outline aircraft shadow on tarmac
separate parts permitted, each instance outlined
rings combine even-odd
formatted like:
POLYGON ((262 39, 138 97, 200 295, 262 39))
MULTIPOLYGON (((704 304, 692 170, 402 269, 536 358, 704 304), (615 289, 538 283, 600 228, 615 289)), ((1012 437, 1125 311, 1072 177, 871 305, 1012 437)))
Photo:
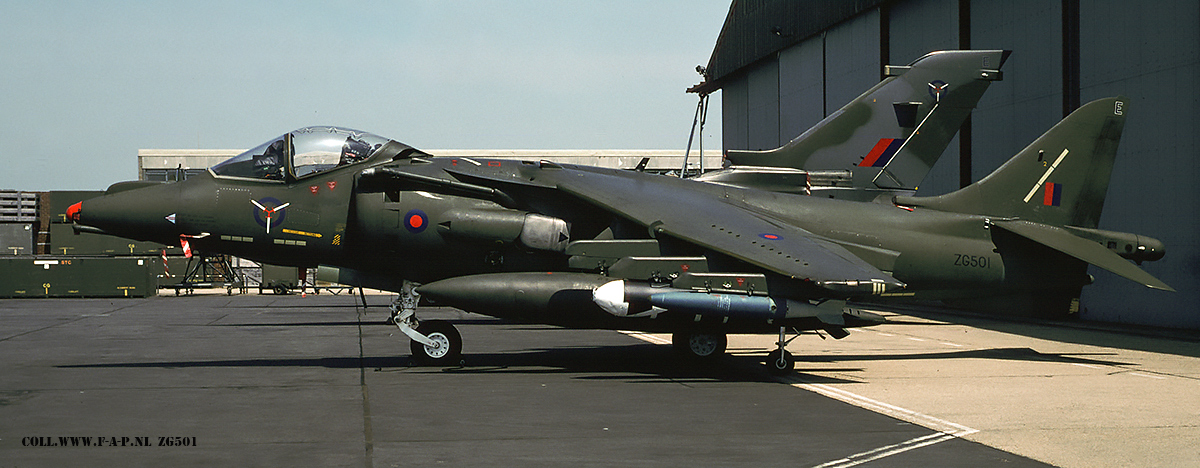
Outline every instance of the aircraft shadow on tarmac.
POLYGON ((927 353, 891 354, 866 354, 852 355, 848 354, 828 355, 795 355, 797 365, 802 366, 804 362, 814 362, 835 363, 861 361, 891 361, 947 359, 982 359, 1012 361, 1026 361, 1049 362, 1072 364, 1084 364, 1100 366, 1128 366, 1136 364, 1101 359, 1105 356, 1115 356, 1115 353, 1042 353, 1030 348, 991 348, 985 349, 927 353))
MULTIPOLYGON (((465 353, 461 367, 433 367, 419 366, 408 356, 391 356, 233 359, 226 360, 156 361, 61 365, 56 367, 65 369, 98 368, 172 369, 183 368, 244 368, 321 367, 331 369, 363 369, 368 372, 376 372, 431 375, 502 374, 578 374, 575 378, 594 380, 615 380, 651 383, 668 381, 676 383, 701 382, 778 382, 763 369, 761 353, 739 354, 735 349, 727 356, 714 362, 697 362, 674 354, 670 347, 650 344, 583 346, 501 352, 465 353)), ((810 376, 824 383, 850 382, 833 378, 810 376)), ((842 369, 848 373, 858 369, 842 369)))
MULTIPOLYGON (((633 383, 650 383, 781 382, 764 370, 760 351, 731 349, 730 354, 715 362, 700 362, 677 355, 666 345, 635 344, 610 346, 582 346, 488 353, 464 354, 464 365, 455 367, 418 367, 409 356, 334 357, 137 362, 63 365, 58 368, 223 368, 322 367, 332 369, 363 369, 369 372, 463 375, 495 374, 499 375, 578 374, 575 378, 591 380, 615 380, 633 383)), ((983 359, 1052 362, 1115 366, 1129 364, 1100 359, 1101 353, 1075 354, 1041 353, 1028 348, 998 348, 947 352, 877 355, 797 355, 798 376, 809 383, 834 384, 859 382, 830 376, 829 373, 853 374, 862 370, 853 367, 831 368, 825 367, 806 369, 805 363, 948 359, 983 359)))
MULTIPOLYGON (((667 381, 677 383, 700 382, 781 382, 763 367, 764 350, 731 348, 726 355, 715 361, 696 361, 676 354, 669 345, 642 343, 598 345, 556 345, 574 339, 542 334, 572 330, 552 326, 523 324, 446 309, 430 311, 435 315, 467 329, 476 328, 480 334, 497 333, 532 333, 544 342, 542 348, 510 349, 465 353, 462 367, 421 367, 397 346, 397 355, 378 356, 301 357, 216 360, 160 361, 63 365, 59 368, 303 368, 360 369, 370 372, 383 372, 455 375, 478 374, 576 374, 581 379, 653 383, 667 381)), ((824 364, 878 361, 960 359, 979 359, 1051 362, 1119 366, 1128 364, 1103 359, 1111 353, 1042 353, 1029 348, 997 348, 927 353, 835 355, 825 354, 803 354, 804 348, 800 345, 794 349, 800 377, 807 382, 833 384, 858 382, 829 376, 830 372, 853 376, 862 369, 851 366, 828 367, 824 364), (823 364, 817 368, 806 368, 806 364, 823 364)), ((364 329, 395 328, 385 323, 383 314, 360 314, 356 319, 289 322, 276 316, 261 323, 246 320, 212 323, 205 326, 236 327, 364 327, 364 329)))
MULTIPOLYGON (((675 354, 668 345, 632 344, 633 345, 586 346, 534 349, 506 352, 464 354, 465 366, 439 370, 451 374, 579 374, 576 378, 591 380, 614 380, 635 383, 654 383, 668 381, 676 383, 727 382, 777 382, 775 378, 767 373, 762 365, 762 355, 756 349, 752 354, 731 348, 730 354, 713 361, 699 361, 675 354)), ((428 372, 427 368, 410 368, 428 372)), ((838 383, 836 379, 826 383, 838 383)))
MULTIPOLYGON (((907 315, 940 321, 945 325, 961 325, 1051 341, 1192 357, 1200 357, 1200 332, 1193 330, 1171 329, 1123 324, 1117 324, 1079 320, 1054 320, 988 315, 943 309, 932 310, 913 307, 894 309, 907 315)), ((936 324, 922 323, 909 323, 889 317, 889 324, 897 324, 927 326, 936 324)))

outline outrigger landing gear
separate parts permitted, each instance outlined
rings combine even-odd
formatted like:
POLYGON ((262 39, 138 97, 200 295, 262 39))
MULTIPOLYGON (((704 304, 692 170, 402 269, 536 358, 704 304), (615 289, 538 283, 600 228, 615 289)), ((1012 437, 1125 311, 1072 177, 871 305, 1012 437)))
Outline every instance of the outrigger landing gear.
POLYGON ((404 280, 400 294, 390 307, 392 311, 391 321, 407 336, 411 339, 410 348, 414 359, 423 364, 436 365, 450 365, 461 364, 462 338, 451 322, 440 320, 420 321, 416 319, 415 312, 421 295, 415 291, 417 284, 404 280))
POLYGON ((691 358, 705 360, 715 359, 724 355, 727 345, 727 336, 723 333, 691 332, 677 332, 672 334, 672 345, 675 350, 691 358))
POLYGON ((795 360, 792 354, 785 349, 786 345, 792 340, 786 339, 786 327, 780 327, 779 335, 779 339, 776 344, 778 349, 772 351, 767 355, 766 364, 769 372, 774 375, 787 375, 793 372, 795 360))

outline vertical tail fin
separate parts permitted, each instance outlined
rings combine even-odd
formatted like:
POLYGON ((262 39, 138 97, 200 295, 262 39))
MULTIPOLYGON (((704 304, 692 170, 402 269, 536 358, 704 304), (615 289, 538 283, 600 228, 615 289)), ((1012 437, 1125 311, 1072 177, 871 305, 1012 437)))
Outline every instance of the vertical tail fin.
POLYGON ((911 189, 917 186, 939 158, 992 81, 1002 79, 999 69, 1007 59, 1010 51, 995 50, 973 51, 935 51, 903 67, 887 67, 887 78, 782 147, 767 151, 729 151, 727 157, 736 166, 786 167, 810 171, 833 170, 851 170, 854 175, 855 185, 892 189, 911 189))
POLYGON ((1097 228, 1111 174, 1115 155, 1124 125, 1127 101, 1124 97, 1113 97, 1090 102, 1069 115, 991 174, 966 188, 942 196, 923 198, 897 197, 897 203, 955 212, 1018 218, 1039 223, 1061 226, 1068 225, 1089 228, 1097 228))

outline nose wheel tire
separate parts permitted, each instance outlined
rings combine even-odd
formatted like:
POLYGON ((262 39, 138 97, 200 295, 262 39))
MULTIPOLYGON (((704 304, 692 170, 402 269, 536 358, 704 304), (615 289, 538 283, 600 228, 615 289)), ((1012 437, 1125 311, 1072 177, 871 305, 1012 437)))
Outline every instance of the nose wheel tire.
POLYGON ((778 349, 768 353, 766 360, 766 366, 771 374, 780 376, 789 374, 793 372, 795 361, 793 356, 789 351, 778 349))
POLYGON ((724 355, 727 345, 727 336, 722 333, 681 332, 672 334, 672 345, 675 350, 691 358, 705 360, 718 358, 724 355))
POLYGON ((437 320, 421 321, 416 330, 420 334, 424 335, 434 342, 433 346, 425 345, 416 341, 410 341, 410 348, 413 358, 422 364, 431 365, 457 365, 461 362, 462 339, 456 328, 449 322, 437 320))

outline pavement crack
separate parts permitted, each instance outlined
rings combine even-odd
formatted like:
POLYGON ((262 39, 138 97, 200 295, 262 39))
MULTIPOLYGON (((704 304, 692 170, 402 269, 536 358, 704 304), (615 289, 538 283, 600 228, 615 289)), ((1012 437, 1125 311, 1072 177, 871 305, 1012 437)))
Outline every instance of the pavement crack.
POLYGON ((205 326, 209 326, 213 325, 229 316, 231 314, 223 314, 217 318, 205 324, 205 326))
POLYGON ((101 314, 89 314, 81 315, 75 318, 66 320, 43 327, 0 338, 0 342, 36 333, 58 327, 75 323, 86 319, 98 317, 105 317, 109 316, 113 313, 121 311, 135 306, 141 304, 139 303, 123 305, 106 311, 101 314))
POLYGON ((373 468, 373 431, 371 422, 371 418, 369 388, 366 382, 366 360, 364 350, 363 315, 366 308, 359 308, 356 303, 356 310, 358 321, 359 358, 360 386, 362 394, 364 445, 365 456, 363 465, 367 468, 373 468))

